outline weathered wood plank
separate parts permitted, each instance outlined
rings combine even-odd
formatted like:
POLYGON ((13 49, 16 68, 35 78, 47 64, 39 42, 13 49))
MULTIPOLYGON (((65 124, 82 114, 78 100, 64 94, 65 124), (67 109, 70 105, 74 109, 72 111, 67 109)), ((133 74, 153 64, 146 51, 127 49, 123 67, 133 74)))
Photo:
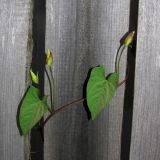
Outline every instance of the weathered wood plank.
POLYGON ((26 84, 26 73, 27 63, 29 63, 29 50, 30 46, 29 41, 30 20, 29 22, 31 7, 31 0, 1 0, 0 3, 0 52, 0 84, 1 88, 0 97, 0 160, 25 160, 24 150, 25 152, 24 142, 24 138, 20 137, 16 122, 16 117, 18 105, 24 93, 26 84))
POLYGON ((159 108, 160 100, 160 88, 159 90, 160 84, 160 54, 159 50, 160 38, 159 39, 160 27, 159 28, 160 19, 156 17, 160 17, 160 2, 156 0, 151 1, 147 0, 146 1, 140 0, 139 3, 139 14, 137 44, 136 66, 135 75, 135 81, 134 98, 133 119, 132 134, 130 156, 130 160, 149 160, 153 159, 155 160, 159 160, 160 154, 159 135, 160 137, 160 106, 159 108))
MULTIPOLYGON (((47 7, 46 38, 46 48, 50 48, 55 54, 55 64, 56 94, 56 106, 62 105, 82 96, 84 81, 87 75, 89 68, 101 64, 105 65, 107 72, 107 74, 114 71, 114 61, 117 49, 119 46, 119 40, 128 29, 129 1, 117 0, 113 2, 109 0, 92 1, 90 0, 47 0, 47 7)), ((116 160, 120 159, 120 144, 122 120, 123 106, 124 87, 122 87, 118 90, 117 94, 109 108, 104 111, 95 121, 88 121, 84 108, 80 105, 71 108, 55 116, 47 125, 45 129, 45 141, 44 148, 45 160, 58 159, 56 160, 63 159, 69 160, 73 159, 80 160, 84 159, 89 160, 91 159, 96 160, 111 159, 116 160)), ((124 78, 126 58, 125 60, 125 56, 121 66, 122 77, 124 78)))
MULTIPOLYGON (((99 1, 92 1, 91 6, 91 15, 90 20, 91 18, 90 27, 91 25, 90 34, 90 57, 88 57, 88 61, 89 61, 91 65, 103 64, 105 65, 107 74, 114 71, 114 62, 116 54, 117 49, 119 45, 119 40, 128 29, 129 11, 129 1, 121 0, 109 1, 111 0, 101 0, 99 1)), ((121 134, 123 110, 124 90, 124 86, 122 86, 118 91, 112 102, 106 110, 102 113, 100 117, 98 117, 96 121, 89 121, 88 145, 88 156, 87 160, 93 159, 96 160, 120 160, 121 134)), ((121 65, 121 72, 120 70, 121 75, 120 79, 125 78, 125 71, 126 57, 123 55, 121 65)))
MULTIPOLYGON (((82 97, 82 88, 87 71, 84 64, 82 64, 82 60, 85 63, 87 59, 85 59, 85 55, 88 49, 88 39, 86 30, 87 20, 87 9, 86 7, 87 1, 63 0, 48 0, 47 3, 47 11, 46 34, 46 48, 50 48, 55 54, 55 64, 56 90, 56 107, 67 103, 75 99, 82 97), (77 7, 79 8, 77 11, 77 7)), ((81 104, 65 111, 55 116, 50 123, 46 126, 45 131, 45 137, 44 152, 46 160, 57 159, 67 159, 65 160, 77 159, 75 160, 85 159, 87 147, 83 145, 87 140, 87 136, 83 133, 87 133, 87 127, 86 123, 88 122, 86 114, 84 109, 81 104)))

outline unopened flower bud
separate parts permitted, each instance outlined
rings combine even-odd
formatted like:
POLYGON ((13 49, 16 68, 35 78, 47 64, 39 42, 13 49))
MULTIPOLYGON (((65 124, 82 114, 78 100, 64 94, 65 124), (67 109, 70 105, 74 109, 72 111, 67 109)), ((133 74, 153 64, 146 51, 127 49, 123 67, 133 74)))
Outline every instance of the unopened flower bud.
POLYGON ((30 70, 31 78, 34 83, 39 84, 39 81, 38 74, 37 72, 37 76, 32 70, 31 68, 30 70))
POLYGON ((132 43, 135 32, 136 31, 131 31, 133 32, 130 32, 127 36, 124 41, 124 45, 127 47, 130 46, 131 42, 132 43))
POLYGON ((51 52, 49 48, 47 51, 47 53, 46 57, 47 55, 46 59, 46 63, 50 68, 53 63, 53 57, 51 52))

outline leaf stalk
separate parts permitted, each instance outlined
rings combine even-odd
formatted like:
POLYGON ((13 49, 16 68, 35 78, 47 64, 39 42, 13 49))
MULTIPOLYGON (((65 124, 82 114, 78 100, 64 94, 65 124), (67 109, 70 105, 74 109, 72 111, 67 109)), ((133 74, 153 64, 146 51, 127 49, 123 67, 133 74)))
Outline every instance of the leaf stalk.
MULTIPOLYGON (((50 77, 48 72, 45 66, 45 73, 46 73, 49 84, 50 92, 50 101, 51 107, 53 105, 52 98, 52 86, 50 77)), ((48 110, 52 113, 52 108, 51 110, 48 106, 48 110)))

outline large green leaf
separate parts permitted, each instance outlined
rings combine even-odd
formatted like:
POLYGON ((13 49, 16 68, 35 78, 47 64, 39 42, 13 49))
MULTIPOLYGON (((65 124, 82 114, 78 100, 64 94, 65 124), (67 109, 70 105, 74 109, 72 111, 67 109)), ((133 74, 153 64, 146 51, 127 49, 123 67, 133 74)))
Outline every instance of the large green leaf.
POLYGON ((87 85, 87 104, 91 113, 91 117, 93 121, 97 116, 109 103, 114 95, 117 88, 118 84, 119 75, 116 73, 115 72, 111 74, 106 78, 105 75, 105 71, 103 66, 99 66, 92 69, 91 72, 87 85))
POLYGON ((42 100, 40 100, 39 95, 39 90, 36 88, 32 86, 27 90, 27 92, 22 102, 20 107, 19 122, 21 130, 23 135, 27 135, 29 132, 35 125, 43 116, 45 112, 46 112, 48 107, 47 104, 47 98, 45 95, 42 100))

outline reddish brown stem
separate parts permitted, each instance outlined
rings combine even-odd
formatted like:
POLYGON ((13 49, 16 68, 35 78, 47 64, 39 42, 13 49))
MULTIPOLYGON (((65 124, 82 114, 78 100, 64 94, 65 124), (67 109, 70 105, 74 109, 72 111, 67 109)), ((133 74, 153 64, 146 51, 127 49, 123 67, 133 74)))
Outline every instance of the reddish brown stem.
POLYGON ((48 110, 51 114, 52 112, 50 108, 49 107, 48 110))
POLYGON ((119 81, 118 87, 119 87, 127 81, 127 78, 125 79, 120 82, 119 81))
MULTIPOLYGON (((69 108, 69 107, 80 103, 84 101, 86 98, 83 98, 73 101, 70 103, 58 108, 58 109, 51 113, 50 114, 45 120, 42 124, 42 127, 46 126, 45 125, 49 120, 52 116, 59 112, 65 110, 63 109, 69 108)), ((119 87, 124 83, 126 82, 127 78, 125 79, 118 84, 118 88, 119 87)))
POLYGON ((50 114, 42 124, 42 127, 46 126, 45 125, 52 116, 61 111, 73 105, 79 104, 80 103, 84 101, 85 99, 86 98, 83 98, 76 100, 59 108, 50 114))

